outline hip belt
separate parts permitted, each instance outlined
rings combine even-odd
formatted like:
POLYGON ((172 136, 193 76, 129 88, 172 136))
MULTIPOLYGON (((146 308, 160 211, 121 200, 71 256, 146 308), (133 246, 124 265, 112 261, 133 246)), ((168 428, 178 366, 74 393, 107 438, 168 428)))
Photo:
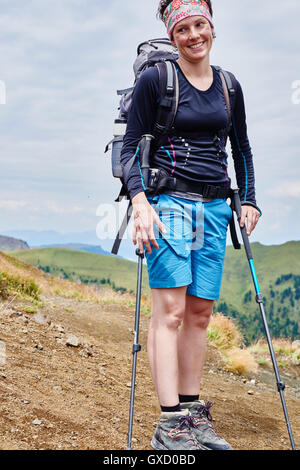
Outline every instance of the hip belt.
MULTIPOLYGON (((150 174, 148 186, 146 192, 149 194, 154 195, 165 192, 167 190, 177 191, 189 193, 195 193, 209 199, 227 198, 231 198, 231 207, 234 211, 234 195, 233 190, 229 187, 223 187, 201 183, 187 183, 179 179, 168 176, 165 170, 161 169, 150 169, 150 174)), ((117 254, 119 249, 120 244, 132 214, 132 201, 130 200, 127 210, 111 251, 113 254, 117 254)), ((236 250, 241 248, 237 235, 234 218, 233 215, 230 224, 230 232, 233 245, 236 250)))
POLYGON ((186 182, 177 178, 171 177, 167 174, 165 170, 161 169, 150 169, 150 176, 148 185, 147 189, 147 193, 152 194, 158 194, 162 193, 166 191, 179 191, 185 193, 193 193, 198 194, 206 198, 211 199, 226 198, 230 197, 231 193, 230 184, 226 187, 222 186, 212 185, 205 183, 186 182))

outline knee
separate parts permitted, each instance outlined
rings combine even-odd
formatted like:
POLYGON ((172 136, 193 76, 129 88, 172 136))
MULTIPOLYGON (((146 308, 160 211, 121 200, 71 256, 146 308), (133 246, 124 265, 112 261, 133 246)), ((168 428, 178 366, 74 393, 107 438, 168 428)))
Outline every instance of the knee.
POLYGON ((194 319, 195 327, 197 328, 206 330, 207 329, 210 322, 211 317, 211 313, 207 314, 205 314, 197 315, 194 319))
POLYGON ((206 330, 207 329, 210 322, 212 312, 212 308, 208 307, 210 308, 191 310, 187 311, 185 316, 184 321, 192 327, 195 328, 206 330))
POLYGON ((166 327, 169 329, 174 330, 178 329, 182 322, 183 321, 185 312, 184 307, 179 307, 181 306, 168 303, 163 309, 158 312, 152 310, 152 325, 157 328, 160 327, 166 327))
POLYGON ((177 307, 177 308, 170 310, 166 313, 165 322, 166 325, 169 329, 176 330, 179 328, 184 318, 184 310, 177 307))

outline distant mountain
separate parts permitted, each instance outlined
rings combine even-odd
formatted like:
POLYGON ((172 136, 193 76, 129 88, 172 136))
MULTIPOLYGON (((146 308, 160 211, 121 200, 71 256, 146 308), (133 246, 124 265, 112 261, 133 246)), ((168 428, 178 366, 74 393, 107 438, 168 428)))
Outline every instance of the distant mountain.
MULTIPOLYGON (((56 231, 46 231, 24 230, 15 230, 11 231, 4 231, 3 234, 7 236, 21 239, 26 241, 31 248, 36 248, 48 246, 64 245, 65 246, 70 244, 87 245, 91 245, 101 249, 105 252, 110 253, 114 240, 112 239, 99 239, 96 234, 96 231, 76 232, 72 232, 63 234, 56 231)), ((131 260, 136 261, 135 248, 131 240, 129 239, 123 239, 119 251, 119 256, 131 260)))
POLYGON ((24 250, 28 250, 29 248, 28 244, 24 241, 19 239, 14 238, 0 235, 0 251, 24 250))
POLYGON ((95 231, 73 233, 69 233, 63 234, 53 230, 46 231, 24 230, 15 230, 11 231, 4 231, 2 235, 10 236, 21 239, 26 240, 30 247, 34 247, 43 245, 73 243, 78 243, 94 245, 99 245, 99 240, 96 235, 95 231))

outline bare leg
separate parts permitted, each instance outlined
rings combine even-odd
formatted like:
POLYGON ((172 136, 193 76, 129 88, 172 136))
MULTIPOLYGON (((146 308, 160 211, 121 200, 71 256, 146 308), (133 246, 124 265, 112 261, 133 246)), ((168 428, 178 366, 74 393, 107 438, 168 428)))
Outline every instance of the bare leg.
POLYGON ((214 301, 199 298, 188 295, 186 297, 186 306, 183 324, 179 331, 178 338, 179 392, 182 395, 198 395, 200 390, 200 385, 206 353, 206 339, 207 329, 213 308, 214 301))
POLYGON ((163 406, 174 406, 178 404, 178 329, 184 317, 186 297, 186 287, 181 287, 170 289, 152 289, 152 314, 148 337, 148 356, 153 379, 160 405, 163 406))

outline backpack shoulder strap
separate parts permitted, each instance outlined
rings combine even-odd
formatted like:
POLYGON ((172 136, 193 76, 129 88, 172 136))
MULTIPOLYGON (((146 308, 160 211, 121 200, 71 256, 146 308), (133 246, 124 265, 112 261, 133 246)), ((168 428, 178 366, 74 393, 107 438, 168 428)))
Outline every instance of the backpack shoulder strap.
POLYGON ((220 76, 222 83, 223 89, 226 105, 227 112, 228 116, 229 122, 231 122, 231 116, 232 110, 231 108, 230 97, 227 83, 225 79, 224 75, 222 71, 220 71, 220 76))
POLYGON ((177 113, 179 96, 179 88, 178 77, 175 64, 171 61, 168 60, 159 62, 156 65, 159 75, 159 101, 153 133, 156 139, 158 139, 169 130, 172 126, 177 113))
POLYGON ((221 69, 220 71, 221 73, 221 77, 224 77, 226 85, 227 91, 228 91, 231 109, 231 113, 232 113, 234 108, 236 96, 236 89, 235 89, 231 74, 230 73, 226 71, 221 69))
POLYGON ((232 78, 230 73, 224 70, 220 67, 218 66, 214 66, 215 70, 216 69, 220 76, 223 88, 224 96, 225 99, 229 122, 229 129, 230 131, 232 120, 232 115, 235 105, 236 91, 234 87, 232 78))

